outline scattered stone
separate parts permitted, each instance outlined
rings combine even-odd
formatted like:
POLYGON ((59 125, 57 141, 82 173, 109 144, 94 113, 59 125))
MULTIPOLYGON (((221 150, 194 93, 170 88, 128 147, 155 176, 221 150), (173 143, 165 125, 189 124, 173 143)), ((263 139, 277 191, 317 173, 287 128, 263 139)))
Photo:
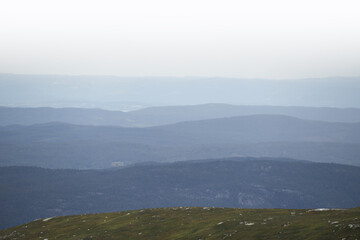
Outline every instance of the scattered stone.
POLYGON ((358 224, 349 224, 348 227, 352 229, 360 228, 360 225, 358 224))
POLYGON ((51 217, 43 219, 44 222, 48 221, 54 218, 55 217, 51 217))
POLYGON ((246 221, 245 225, 247 226, 251 226, 255 224, 256 223, 247 223, 246 221))

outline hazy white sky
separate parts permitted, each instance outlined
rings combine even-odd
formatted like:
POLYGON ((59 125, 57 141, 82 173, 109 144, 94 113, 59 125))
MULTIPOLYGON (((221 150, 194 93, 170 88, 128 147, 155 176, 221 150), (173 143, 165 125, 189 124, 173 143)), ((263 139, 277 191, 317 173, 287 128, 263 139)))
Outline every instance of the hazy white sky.
POLYGON ((99 74, 129 76, 205 76, 272 78, 293 78, 339 76, 360 76, 360 0, 354 0, 206 0, 130 0, 126 1, 94 0, 0 0, 0 73, 48 74, 99 74))

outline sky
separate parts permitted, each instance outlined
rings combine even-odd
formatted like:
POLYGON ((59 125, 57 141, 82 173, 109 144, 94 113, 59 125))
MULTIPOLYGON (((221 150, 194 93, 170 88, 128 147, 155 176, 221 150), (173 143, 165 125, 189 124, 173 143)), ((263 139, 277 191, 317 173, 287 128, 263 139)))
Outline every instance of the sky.
POLYGON ((35 74, 104 75, 131 76, 189 76, 281 79, 344 76, 360 76, 360 1, 356 0, 210 0, 124 0, 1 0, 0 5, 0 73, 35 74))

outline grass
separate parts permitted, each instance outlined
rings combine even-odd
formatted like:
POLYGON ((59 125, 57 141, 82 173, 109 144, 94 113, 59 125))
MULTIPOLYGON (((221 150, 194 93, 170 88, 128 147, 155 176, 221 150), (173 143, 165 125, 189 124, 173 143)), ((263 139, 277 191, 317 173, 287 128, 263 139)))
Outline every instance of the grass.
POLYGON ((196 239, 287 239, 344 239, 348 240, 355 239, 360 239, 360 208, 341 210, 315 211, 299 209, 292 210, 288 209, 243 209, 219 208, 178 207, 173 208, 147 209, 121 212, 55 217, 50 219, 41 219, 25 224, 0 231, 0 240, 15 239, 46 239, 50 240, 57 239, 97 240, 110 239, 144 239, 148 240, 181 239, 187 240, 196 239))

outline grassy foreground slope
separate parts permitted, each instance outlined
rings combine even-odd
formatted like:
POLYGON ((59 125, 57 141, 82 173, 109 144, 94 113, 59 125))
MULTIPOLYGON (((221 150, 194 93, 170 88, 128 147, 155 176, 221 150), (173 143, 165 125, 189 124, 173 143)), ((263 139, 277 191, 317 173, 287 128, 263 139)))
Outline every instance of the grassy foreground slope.
POLYGON ((0 239, 108 239, 201 239, 323 239, 360 239, 360 207, 346 210, 320 210, 260 209, 209 208, 179 207, 173 208, 149 209, 119 212, 58 217, 36 220, 26 224, 0 231, 0 239))

